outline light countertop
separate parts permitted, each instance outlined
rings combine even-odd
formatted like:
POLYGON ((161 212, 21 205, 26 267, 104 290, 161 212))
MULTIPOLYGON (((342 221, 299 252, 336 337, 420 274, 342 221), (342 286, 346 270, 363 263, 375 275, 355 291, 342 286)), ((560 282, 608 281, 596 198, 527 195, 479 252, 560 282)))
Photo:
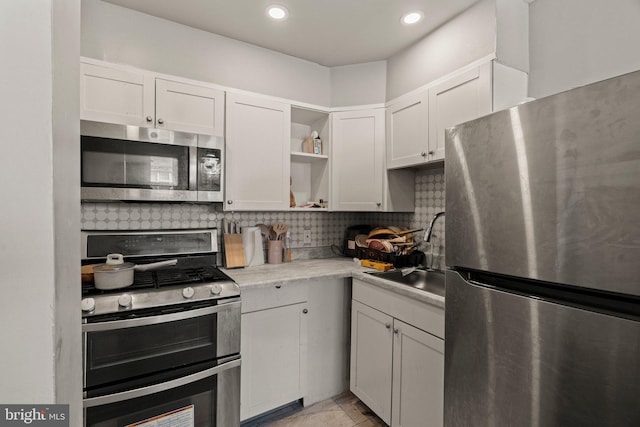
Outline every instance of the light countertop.
POLYGON ((302 260, 296 260, 291 262, 279 264, 270 264, 234 269, 221 269, 239 285, 241 290, 256 287, 263 287, 288 281, 313 280, 323 278, 355 278, 371 284, 423 302, 443 308, 445 301, 443 297, 421 290, 373 276, 367 273, 377 271, 372 269, 363 267, 353 262, 352 258, 333 258, 302 260))

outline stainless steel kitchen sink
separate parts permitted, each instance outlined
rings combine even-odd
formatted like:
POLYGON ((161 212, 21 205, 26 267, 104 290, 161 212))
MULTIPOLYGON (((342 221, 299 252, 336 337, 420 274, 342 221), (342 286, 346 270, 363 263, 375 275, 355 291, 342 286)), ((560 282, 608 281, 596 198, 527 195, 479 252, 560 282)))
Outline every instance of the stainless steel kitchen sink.
POLYGON ((445 276, 443 272, 420 269, 406 268, 380 272, 367 273, 373 276, 388 280, 438 295, 444 297, 445 295, 445 276))

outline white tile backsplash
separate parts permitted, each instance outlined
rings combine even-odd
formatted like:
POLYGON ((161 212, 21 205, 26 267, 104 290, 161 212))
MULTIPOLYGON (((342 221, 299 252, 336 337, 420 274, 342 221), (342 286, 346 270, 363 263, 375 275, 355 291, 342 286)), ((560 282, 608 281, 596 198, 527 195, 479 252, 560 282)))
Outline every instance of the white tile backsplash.
MULTIPOLYGON (((299 249, 293 257, 309 257, 324 254, 328 257, 333 253, 325 248, 335 245, 341 249, 345 228, 355 224, 369 224, 373 226, 384 226, 393 225, 415 228, 426 228, 433 214, 444 209, 444 168, 417 169, 415 183, 416 209, 414 213, 362 213, 340 212, 268 212, 223 212, 220 204, 160 203, 127 203, 123 202, 101 203, 82 203, 82 228, 86 230, 128 230, 181 229, 221 227, 223 218, 237 221, 241 227, 251 226, 261 223, 270 225, 276 222, 284 222, 290 225, 292 247, 299 249), (312 245, 304 245, 302 235, 304 227, 311 227, 312 245)), ((434 268, 444 268, 444 218, 440 218, 434 229, 432 240, 435 255, 434 268)), ((428 245, 421 248, 429 255, 431 249, 428 245)), ((422 240, 422 231, 417 237, 422 240)))

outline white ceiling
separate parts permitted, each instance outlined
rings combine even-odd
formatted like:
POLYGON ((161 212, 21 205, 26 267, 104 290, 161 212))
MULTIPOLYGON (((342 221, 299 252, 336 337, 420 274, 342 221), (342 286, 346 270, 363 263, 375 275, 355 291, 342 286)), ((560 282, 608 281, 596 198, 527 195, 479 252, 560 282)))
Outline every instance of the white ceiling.
POLYGON ((192 27, 311 61, 328 67, 383 60, 403 50, 479 0, 243 0, 104 0, 110 3, 122 6, 192 27), (269 4, 281 4, 289 10, 289 19, 279 22, 266 18, 265 10, 269 4), (400 18, 404 13, 418 9, 424 13, 424 20, 412 26, 400 25, 400 18))

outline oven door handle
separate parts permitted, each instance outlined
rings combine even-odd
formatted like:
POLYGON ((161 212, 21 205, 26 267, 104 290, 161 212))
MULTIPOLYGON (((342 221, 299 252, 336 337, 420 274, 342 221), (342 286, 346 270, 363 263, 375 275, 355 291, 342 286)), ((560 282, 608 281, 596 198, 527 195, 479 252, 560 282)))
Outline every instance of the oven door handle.
POLYGON ((226 370, 241 366, 241 360, 239 358, 214 367, 192 374, 172 380, 148 386, 107 395, 83 399, 83 407, 86 408, 110 404, 145 396, 159 392, 193 383, 200 380, 216 375, 226 370))
POLYGON ((238 300, 213 306, 190 310, 186 310, 178 312, 160 315, 120 320, 83 324, 82 327, 83 332, 91 332, 104 331, 141 326, 146 326, 163 323, 188 319, 212 314, 235 309, 240 309, 241 302, 238 300))

